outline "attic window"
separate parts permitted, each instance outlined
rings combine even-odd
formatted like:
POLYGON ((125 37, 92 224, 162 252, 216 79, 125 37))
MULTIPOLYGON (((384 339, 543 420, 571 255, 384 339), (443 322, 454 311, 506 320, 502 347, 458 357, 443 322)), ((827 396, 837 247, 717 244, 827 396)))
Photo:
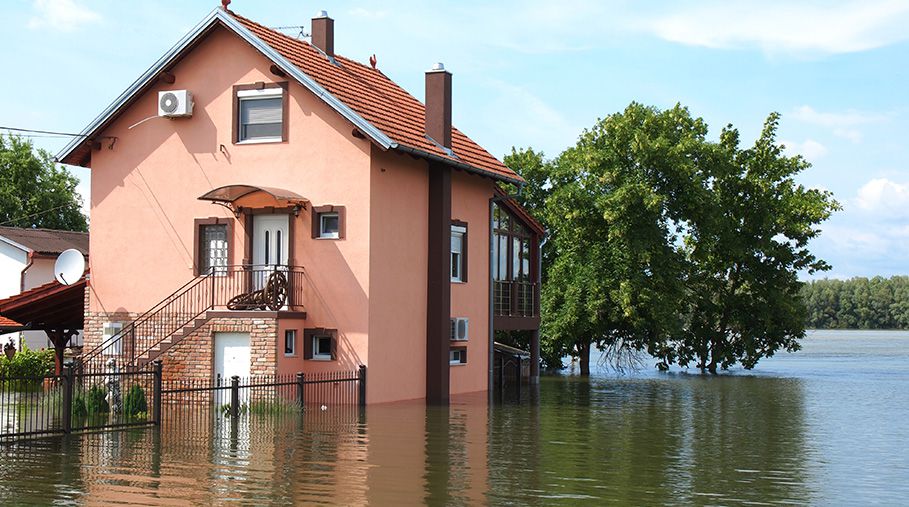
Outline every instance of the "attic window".
POLYGON ((234 87, 234 142, 240 144, 279 142, 287 141, 287 96, 286 83, 257 83, 250 85, 240 85, 234 87))

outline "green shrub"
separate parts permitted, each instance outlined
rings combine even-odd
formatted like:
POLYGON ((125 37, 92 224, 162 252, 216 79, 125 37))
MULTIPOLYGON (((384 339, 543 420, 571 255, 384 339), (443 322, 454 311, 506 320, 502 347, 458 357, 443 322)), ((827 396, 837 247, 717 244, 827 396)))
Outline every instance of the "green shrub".
POLYGON ((129 389, 124 402, 124 411, 127 416, 135 417, 143 413, 148 413, 148 408, 145 393, 141 386, 135 384, 129 389))
POLYGON ((23 342, 20 350, 14 355, 12 359, 8 359, 5 355, 0 356, 0 377, 42 377, 53 373, 55 366, 55 357, 54 350, 50 349, 46 349, 35 351, 30 350, 23 342))
POLYGON ((106 391, 99 385, 94 385, 88 392, 85 402, 86 408, 89 413, 94 414, 108 413, 110 410, 109 404, 106 399, 106 391))
POLYGON ((86 407, 86 402, 84 397, 81 394, 74 397, 72 403, 72 417, 77 418, 85 417, 88 415, 88 411, 86 407))

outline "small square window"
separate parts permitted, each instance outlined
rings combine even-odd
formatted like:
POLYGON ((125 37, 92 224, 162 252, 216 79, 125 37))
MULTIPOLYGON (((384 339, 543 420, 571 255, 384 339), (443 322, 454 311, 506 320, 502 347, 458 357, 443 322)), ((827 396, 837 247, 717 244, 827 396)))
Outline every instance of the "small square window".
POLYGON ((467 360, 467 353, 466 349, 462 348, 452 348, 449 352, 449 361, 450 365, 455 365, 466 364, 467 360))
POLYGON ((320 238, 328 238, 337 239, 340 235, 340 218, 337 212, 319 213, 319 224, 320 222, 319 235, 320 238))
POLYGON ((324 335, 316 335, 312 337, 313 343, 313 359, 324 360, 332 360, 332 337, 324 335))
POLYGON ((285 356, 296 356, 296 337, 297 335, 296 330, 285 330, 285 356))
POLYGON ((123 323, 119 322, 109 322, 102 325, 102 340, 103 348, 102 352, 104 355, 117 356, 121 355, 123 342, 122 337, 119 337, 113 341, 108 341, 113 337, 118 335, 122 331, 123 323))

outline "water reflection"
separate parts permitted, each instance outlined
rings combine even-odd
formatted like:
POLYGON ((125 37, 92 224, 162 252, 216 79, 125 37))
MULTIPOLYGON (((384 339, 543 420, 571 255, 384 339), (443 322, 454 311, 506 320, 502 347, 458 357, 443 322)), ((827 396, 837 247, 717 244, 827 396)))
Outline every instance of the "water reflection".
POLYGON ((490 408, 484 394, 456 398, 450 408, 425 407, 421 401, 370 407, 366 413, 341 408, 273 416, 245 416, 234 422, 216 413, 172 413, 159 431, 138 430, 42 440, 0 447, 0 503, 81 503, 105 505, 118 502, 177 505, 214 504, 236 502, 251 504, 315 504, 438 505, 591 503, 650 504, 811 503, 812 489, 807 456, 804 387, 799 379, 743 377, 705 378, 671 374, 657 379, 607 379, 547 378, 536 391, 524 387, 521 403, 507 396, 490 408))

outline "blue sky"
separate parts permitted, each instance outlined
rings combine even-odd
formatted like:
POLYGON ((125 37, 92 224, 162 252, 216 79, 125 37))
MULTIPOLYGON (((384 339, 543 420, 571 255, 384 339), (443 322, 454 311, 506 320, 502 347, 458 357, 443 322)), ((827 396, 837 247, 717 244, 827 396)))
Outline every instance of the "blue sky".
MULTIPOLYGON (((815 252, 834 266, 827 276, 841 277, 904 274, 909 272, 909 0, 823 1, 746 1, 652 2, 564 0, 560 1, 438 2, 413 1, 333 2, 234 0, 230 8, 269 26, 306 25, 318 9, 327 9, 336 22, 336 52, 365 62, 375 52, 380 68, 421 100, 423 93, 423 72, 439 60, 454 74, 454 123, 500 158, 514 146, 531 146, 555 157, 599 118, 624 108, 631 100, 667 108, 679 101, 711 125, 714 136, 727 122, 735 125, 750 144, 770 111, 782 113, 780 136, 792 153, 800 153, 815 165, 801 177, 802 184, 832 190, 845 209, 824 225, 823 235, 812 245, 815 252)), ((114 0, 6 0, 0 8, 0 35, 4 49, 4 76, 0 83, 0 126, 78 132, 193 25, 221 2, 216 0, 139 2, 114 0)), ((55 153, 66 143, 60 138, 34 138, 36 144, 55 153)), ((90 172, 75 167, 87 200, 90 172)))

